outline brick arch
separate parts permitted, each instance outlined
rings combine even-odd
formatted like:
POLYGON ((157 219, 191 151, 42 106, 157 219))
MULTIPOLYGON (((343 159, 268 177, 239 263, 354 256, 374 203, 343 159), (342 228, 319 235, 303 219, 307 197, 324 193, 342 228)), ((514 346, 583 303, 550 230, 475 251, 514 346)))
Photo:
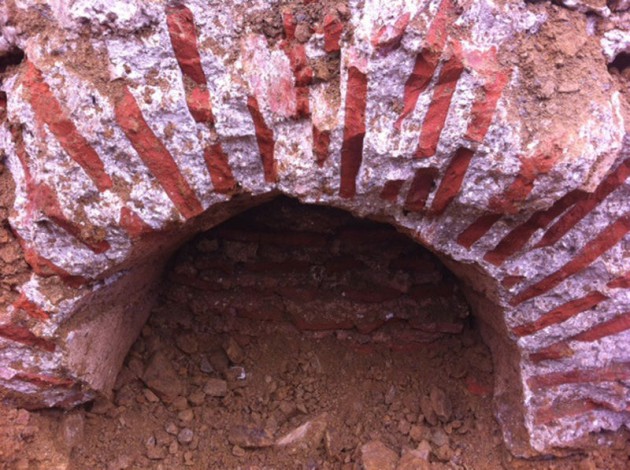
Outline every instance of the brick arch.
MULTIPOLYGON (((210 11, 199 0, 182 3, 135 2, 133 13, 117 11, 105 18, 85 1, 53 14, 43 25, 68 44, 61 55, 53 36, 27 35, 21 39, 28 60, 6 71, 0 97, 0 141, 13 185, 10 222, 30 269, 3 307, 0 325, 0 383, 3 393, 28 406, 73 406, 110 387, 126 351, 146 318, 146 305, 167 255, 191 236, 281 192, 304 202, 341 207, 359 216, 384 220, 434 252, 466 283, 468 300, 483 324, 497 364, 496 402, 506 441, 516 453, 542 452, 571 444, 588 433, 629 424, 630 358, 625 348, 630 320, 628 289, 628 210, 629 142, 624 133, 619 93, 599 87, 607 72, 604 64, 590 63, 582 91, 554 104, 575 107, 570 120, 553 126, 532 111, 533 93, 526 63, 518 63, 507 44, 539 40, 524 25, 543 21, 516 7, 495 8, 481 3, 468 10, 452 0, 420 2, 411 10, 401 1, 379 11, 374 3, 320 6, 307 11, 304 2, 270 6, 276 21, 260 26, 260 11, 228 4, 210 11), (483 21, 487 13, 504 19, 508 27, 490 30, 483 21), (81 31, 89 40, 78 40, 71 32, 81 31)), ((586 38, 585 51, 597 47, 586 38)), ((585 22, 576 12, 571 21, 585 22)))

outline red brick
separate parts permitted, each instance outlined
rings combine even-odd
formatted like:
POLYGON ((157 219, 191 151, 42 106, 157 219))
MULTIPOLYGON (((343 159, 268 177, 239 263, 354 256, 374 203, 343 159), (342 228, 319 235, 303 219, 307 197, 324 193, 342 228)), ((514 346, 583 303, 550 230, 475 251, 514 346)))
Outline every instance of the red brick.
POLYGON ((527 279, 525 276, 519 275, 508 275, 503 278, 501 282, 501 285, 506 288, 509 289, 514 286, 520 283, 521 283, 527 279))
POLYGON ((153 232, 153 228, 147 224, 133 211, 127 207, 122 207, 120 212, 119 223, 120 227, 124 229, 131 238, 136 239, 153 232))
POLYGON ((407 12, 400 16, 393 25, 389 25, 383 26, 373 33, 371 40, 373 47, 382 54, 387 54, 399 48, 410 19, 410 13, 407 12))
POLYGON ((529 359, 536 364, 545 361, 554 361, 573 356, 574 352, 573 350, 566 342, 562 341, 543 348, 535 352, 529 354, 529 359))
POLYGON ((393 259, 389 264, 389 269, 398 270, 403 270, 413 272, 439 272, 438 268, 435 262, 428 257, 412 256, 405 254, 393 259))
POLYGON ((340 183, 340 196, 344 198, 353 198, 356 194, 356 181, 362 161, 363 145, 366 130, 365 117, 368 84, 367 76, 355 67, 349 67, 348 72, 345 112, 344 134, 341 152, 340 183))
POLYGON ((615 190, 621 186, 630 175, 630 159, 627 159, 614 171, 603 180, 592 194, 587 194, 583 193, 583 197, 556 222, 548 230, 536 245, 536 248, 553 245, 581 220, 592 211, 609 195, 615 190))
POLYGON ((452 54, 451 58, 444 63, 434 89, 432 100, 427 111, 422 127, 418 147, 415 153, 415 158, 424 158, 434 156, 445 123, 452 99, 454 93, 459 79, 464 69, 461 56, 461 46, 458 42, 454 42, 452 54))
POLYGON ((402 295, 400 291, 386 286, 373 286, 368 289, 344 289, 342 296, 350 300, 363 303, 381 303, 397 299, 402 295))
POLYGON ((563 267, 527 288, 513 298, 510 303, 513 307, 526 301, 541 295, 552 289, 571 276, 581 271, 587 267, 603 254, 619 242, 626 234, 630 229, 630 214, 619 218, 583 247, 572 260, 565 264, 563 267))
POLYGON ((242 266, 245 271, 260 273, 278 274, 295 273, 309 273, 313 264, 305 261, 289 260, 290 261, 276 262, 266 262, 264 261, 251 263, 247 263, 242 266))
POLYGON ((572 191, 555 202, 549 209, 536 212, 524 223, 515 228, 500 241, 495 248, 487 253, 483 259, 497 266, 501 265, 507 259, 523 248, 536 231, 547 226, 554 219, 581 198, 584 193, 581 191, 572 191))
POLYGON ((313 127, 313 152, 317 163, 319 167, 323 167, 329 156, 330 137, 330 131, 322 131, 318 129, 314 124, 313 127))
POLYGON ((261 158, 264 173, 265 181, 269 183, 276 183, 278 178, 274 152, 275 148, 274 135, 272 130, 268 127, 260 110, 257 99, 253 96, 249 96, 247 105, 255 127, 257 141, 261 158))
POLYGON ((469 248, 487 233, 502 216, 501 214, 489 213, 481 216, 470 225, 463 231, 459 235, 457 239, 458 244, 467 248, 469 248))
POLYGON ((542 425, 547 425, 564 418, 574 417, 585 414, 589 412, 601 409, 601 406, 588 399, 578 399, 580 400, 562 401, 536 410, 534 414, 534 423, 539 426, 542 425))
POLYGON ((385 183, 381 192, 379 196, 381 199, 395 203, 397 202, 399 194, 403 184, 404 184, 404 180, 390 180, 385 183))
POLYGON ((597 368, 576 369, 562 372, 554 372, 529 378, 527 382, 530 388, 534 390, 545 388, 553 387, 565 384, 588 383, 611 382, 626 380, 630 380, 630 363, 624 362, 617 362, 605 367, 597 368))
POLYGON ((0 327, 0 336, 16 342, 22 343, 35 348, 44 350, 48 352, 54 352, 57 346, 51 341, 37 336, 28 329, 19 325, 11 324, 2 324, 0 327))
POLYGON ((41 72, 28 60, 25 65, 25 72, 23 82, 26 92, 26 96, 34 111, 36 119, 43 125, 47 125, 49 129, 69 156, 82 167, 100 191, 104 191, 112 188, 113 182, 105 170, 104 164, 98 155, 69 119, 42 76, 41 72))
POLYGON ((340 256, 327 260, 325 264, 326 271, 330 273, 342 273, 350 271, 358 270, 367 269, 367 265, 361 261, 354 258, 350 256, 340 256))
POLYGON ((234 178, 227 156, 223 150, 221 143, 218 142, 205 148, 204 153, 204 158, 211 177, 211 179, 215 192, 225 194, 229 194, 235 189, 237 184, 234 178))
POLYGON ((520 336, 529 335, 541 330, 551 325, 563 322, 577 314, 593 308, 608 298, 599 292, 595 291, 590 293, 583 297, 567 302, 552 310, 543 314, 536 320, 532 322, 514 327, 512 331, 515 335, 520 336))
POLYGON ((607 283, 607 287, 614 289, 619 288, 630 288, 630 273, 627 273, 607 283))
POLYGON ((58 387, 65 388, 71 388, 76 385, 73 380, 66 378, 29 372, 20 372, 14 376, 14 379, 21 380, 36 385, 41 388, 54 388, 58 387))
POLYGON ((344 27, 343 24, 336 13, 328 13, 324 18, 323 24, 324 40, 324 50, 328 53, 340 52, 340 42, 344 27))
MULTIPOLYGON (((497 71, 484 74, 484 84, 482 88, 482 95, 473 104, 471 112, 471 118, 466 131, 465 137, 471 141, 481 143, 484 139, 493 119, 498 101, 505 87, 509 81, 510 75, 501 71, 497 71)), ((489 60, 496 60, 494 52, 489 60)))
POLYGON ((551 150, 545 152, 541 150, 532 157, 521 157, 519 172, 510 185, 500 196, 494 196, 490 201, 489 208, 495 212, 501 212, 507 214, 515 214, 519 212, 522 204, 529 196, 539 175, 548 173, 553 167, 562 154, 562 149, 555 145, 551 150))
POLYGON ((437 215, 442 214, 459 193, 466 173, 474 152, 466 148, 460 147, 449 163, 445 173, 441 181, 433 201, 431 208, 431 212, 437 215))
POLYGON ((412 286, 409 290, 408 295, 415 300, 419 302, 429 299, 441 298, 453 296, 453 285, 444 283, 438 284, 421 284, 412 286))
POLYGON ((442 0, 439 9, 430 26, 425 41, 425 45, 422 50, 416 57, 413 69, 404 86, 403 109, 399 118, 395 124, 396 129, 400 130, 404 119, 415 109, 420 94, 427 88, 436 69, 441 55, 445 45, 448 33, 447 30, 448 25, 453 19, 455 8, 451 0, 442 0))
POLYGON ((56 275, 60 277, 64 283, 71 287, 78 288, 87 284, 88 280, 84 277, 72 275, 49 260, 43 257, 26 245, 23 239, 18 236, 24 255, 24 259, 31 267, 35 273, 43 277, 48 277, 56 275))
POLYGON ((27 298, 23 292, 15 303, 14 301, 13 307, 26 313, 31 317, 40 320, 46 320, 50 319, 50 315, 40 307, 27 298))
POLYGON ((614 335, 627 330, 630 329, 630 310, 605 322, 591 326, 589 329, 572 337, 571 340, 576 341, 594 341, 604 337, 614 335))
POLYGON ((153 132, 146 122, 136 101, 130 91, 125 88, 122 98, 118 100, 115 106, 116 119, 135 150, 161 185, 175 206, 185 218, 191 218, 202 212, 203 208, 196 195, 178 168, 173 158, 164 145, 153 132))
POLYGON ((439 171, 435 168, 421 168, 416 171, 407 194, 403 209, 410 212, 422 212, 425 208, 426 201, 430 193, 434 189, 435 181, 439 171))
POLYGON ((365 245, 378 244, 386 242, 407 241, 407 237, 393 229, 387 228, 365 228, 345 227, 339 231, 338 239, 346 245, 351 245, 354 249, 365 245))
POLYGON ((198 49, 196 32, 193 15, 191 11, 185 6, 180 4, 173 6, 166 7, 166 18, 170 38, 173 49, 180 68, 185 75, 199 85, 206 85, 206 78, 201 65, 201 60, 198 49))

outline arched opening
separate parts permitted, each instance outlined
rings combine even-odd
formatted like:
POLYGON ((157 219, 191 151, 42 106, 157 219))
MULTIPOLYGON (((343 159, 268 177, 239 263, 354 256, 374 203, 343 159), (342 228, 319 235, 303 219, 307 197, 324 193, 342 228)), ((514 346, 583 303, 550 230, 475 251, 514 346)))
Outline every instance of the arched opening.
POLYGON ((236 216, 187 242, 168 263, 158 303, 127 357, 116 382, 112 401, 100 399, 89 410, 84 444, 74 452, 79 466, 99 465, 110 450, 93 451, 102 433, 107 432, 112 446, 124 450, 136 465, 195 466, 202 468, 234 468, 247 463, 288 469, 308 461, 313 469, 328 465, 372 465, 384 458, 397 463, 402 456, 417 466, 428 461, 481 467, 498 465, 507 456, 489 398, 493 387, 493 367, 490 353, 481 340, 456 277, 432 253, 386 224, 359 219, 340 209, 303 204, 282 196, 236 216), (480 447, 476 434, 481 433, 489 438, 480 447))

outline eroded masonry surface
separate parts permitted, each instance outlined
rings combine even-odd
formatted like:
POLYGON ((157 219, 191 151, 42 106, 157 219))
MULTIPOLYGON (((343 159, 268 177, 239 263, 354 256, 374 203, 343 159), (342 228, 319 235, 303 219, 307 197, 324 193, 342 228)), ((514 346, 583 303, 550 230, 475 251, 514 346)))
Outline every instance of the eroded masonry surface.
MULTIPOLYGON (((172 254, 195 236, 281 195, 386 223, 435 255, 458 282, 457 302, 442 309, 446 317, 398 318, 408 335, 431 337, 456 331, 463 298, 493 356, 493 410, 509 451, 520 457, 556 456, 607 442, 630 425, 630 316, 629 199, 630 151, 627 56, 630 50, 630 16, 628 1, 525 2, 520 0, 328 1, 208 1, 7 1, 0 3, 0 263, 0 392, 5 402, 24 409, 59 407, 68 410, 111 392, 128 352, 143 329, 160 288, 160 278, 172 254)), ((305 330, 315 319, 296 313, 301 303, 318 312, 317 322, 376 337, 384 336, 390 324, 367 299, 376 299, 403 312, 423 305, 422 283, 384 285, 374 276, 367 285, 313 286, 320 270, 291 262, 305 286, 261 289, 250 309, 305 330)), ((249 291, 238 281, 255 275, 237 264, 206 278, 195 277, 190 262, 179 276, 200 286, 232 280, 233 285, 212 301, 222 306, 249 291)), ((235 226, 220 240, 246 258, 250 230, 235 226)), ((321 238, 285 233, 286 243, 322 243, 321 238)), ((352 268, 358 278, 377 272, 369 266, 352 268)), ((255 240, 271 242, 280 235, 271 233, 255 240)))

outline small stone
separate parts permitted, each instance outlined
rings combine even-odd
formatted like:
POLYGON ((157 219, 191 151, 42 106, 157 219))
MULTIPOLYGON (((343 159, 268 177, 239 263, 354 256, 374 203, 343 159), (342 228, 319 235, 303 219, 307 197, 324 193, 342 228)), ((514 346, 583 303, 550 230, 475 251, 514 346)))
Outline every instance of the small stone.
POLYGON ((228 391, 227 382, 224 380, 211 378, 207 380, 206 384, 204 385, 203 392, 207 395, 214 397, 222 397, 226 396, 228 391))
POLYGON ((418 454, 422 459, 427 460, 428 460, 432 450, 430 443, 426 440, 421 441, 416 449, 416 451, 420 454, 418 454))
POLYGON ((244 457, 246 454, 245 450, 237 445, 234 445, 232 449, 232 454, 237 457, 244 457))
POLYGON ((193 410, 189 409, 182 411, 178 413, 178 419, 182 422, 186 423, 191 422, 194 418, 194 414, 193 410))
POLYGON ((436 446, 443 446, 448 444, 449 442, 449 438, 447 434, 442 429, 438 428, 435 428, 431 434, 430 439, 436 446))
POLYGON ((209 355, 208 359, 213 369, 221 374, 225 374, 229 367, 229 359, 226 353, 222 350, 216 350, 209 355))
POLYGON ((390 405, 393 403, 396 396, 396 390, 395 386, 392 385, 388 390, 385 396, 384 400, 386 405, 390 405))
POLYGON ((201 371, 207 374, 209 374, 215 372, 214 368, 206 356, 203 356, 200 362, 199 366, 201 371))
POLYGON ((420 404, 421 410, 425 420, 431 425, 436 425, 438 422, 438 418, 433 408, 432 403, 430 397, 425 395, 420 400, 420 404))
POLYGON ((177 437, 177 441, 181 444, 188 444, 192 441, 194 436, 194 432, 190 429, 188 428, 184 428, 178 433, 177 437))
POLYGON ((187 452, 184 452, 184 463, 186 466, 190 466, 194 465, 194 456, 193 452, 189 451, 185 451, 187 452))
POLYGON ((177 347, 183 352, 190 355, 195 353, 198 349, 198 345, 196 337, 193 333, 184 333, 176 336, 175 342, 177 347))
POLYGON ((174 455, 179 451, 179 446, 177 441, 172 441, 169 446, 168 449, 169 454, 174 455))
POLYGON ((234 364, 239 364, 243 362, 245 357, 242 348, 238 344, 234 338, 230 337, 224 346, 224 350, 226 354, 230 361, 234 364))
POLYGON ((157 395, 152 391, 148 388, 143 389, 143 394, 146 400, 151 403, 155 403, 159 401, 159 399, 157 395))
POLYGON ((187 410, 189 406, 186 398, 182 396, 178 396, 180 397, 175 398, 172 403, 172 407, 177 411, 187 410))
POLYGON ((365 470, 395 470, 398 462, 398 454, 381 442, 382 441, 375 440, 364 444, 361 448, 361 460, 365 470))
POLYGON ((296 453, 300 451, 314 451, 321 443, 328 424, 328 413, 322 413, 315 418, 301 425, 280 438, 276 442, 276 447, 283 448, 287 450, 290 454, 296 453))
POLYGON ((401 419, 398 424, 398 430, 401 434, 406 435, 410 434, 411 427, 410 423, 404 419, 401 419))
POLYGON ((176 424, 171 422, 165 426, 165 430, 168 434, 175 435, 178 433, 178 428, 176 424))
POLYGON ((445 422, 449 421, 452 415, 452 404, 450 400, 446 394, 442 389, 437 387, 433 387, 430 394, 431 405, 434 411, 437 416, 441 421, 445 422))
POLYGON ((85 421, 82 413, 74 412, 66 415, 62 418, 60 431, 65 443, 70 450, 82 441, 83 437, 85 421))
POLYGON ((410 438, 416 442, 420 442, 428 436, 428 429, 423 425, 415 425, 410 428, 409 434, 410 438))
POLYGON ((425 459, 423 453, 417 450, 410 450, 402 455, 397 467, 396 470, 431 470, 432 466, 428 459, 428 455, 425 459))
POLYGON ((265 429, 259 427, 247 425, 238 425, 232 427, 228 435, 228 441, 232 444, 244 448, 258 448, 269 447, 274 444, 273 436, 265 429))
POLYGON ((158 351, 151 358, 143 374, 142 379, 146 385, 161 399, 167 403, 171 403, 177 396, 182 395, 184 388, 183 384, 169 359, 162 353, 158 351))
POLYGON ((167 449, 163 447, 157 445, 155 437, 151 436, 147 441, 145 445, 146 451, 146 455, 149 459, 154 460, 162 460, 166 457, 167 453, 167 449))
POLYGON ((205 401, 205 394, 203 390, 197 390, 195 391, 189 395, 188 400, 191 404, 195 406, 199 406, 203 404, 205 401))
POLYGON ((437 447, 434 451, 434 455, 438 458, 436 459, 446 462, 450 461, 453 457, 454 456, 454 452, 450 447, 448 444, 437 447))

